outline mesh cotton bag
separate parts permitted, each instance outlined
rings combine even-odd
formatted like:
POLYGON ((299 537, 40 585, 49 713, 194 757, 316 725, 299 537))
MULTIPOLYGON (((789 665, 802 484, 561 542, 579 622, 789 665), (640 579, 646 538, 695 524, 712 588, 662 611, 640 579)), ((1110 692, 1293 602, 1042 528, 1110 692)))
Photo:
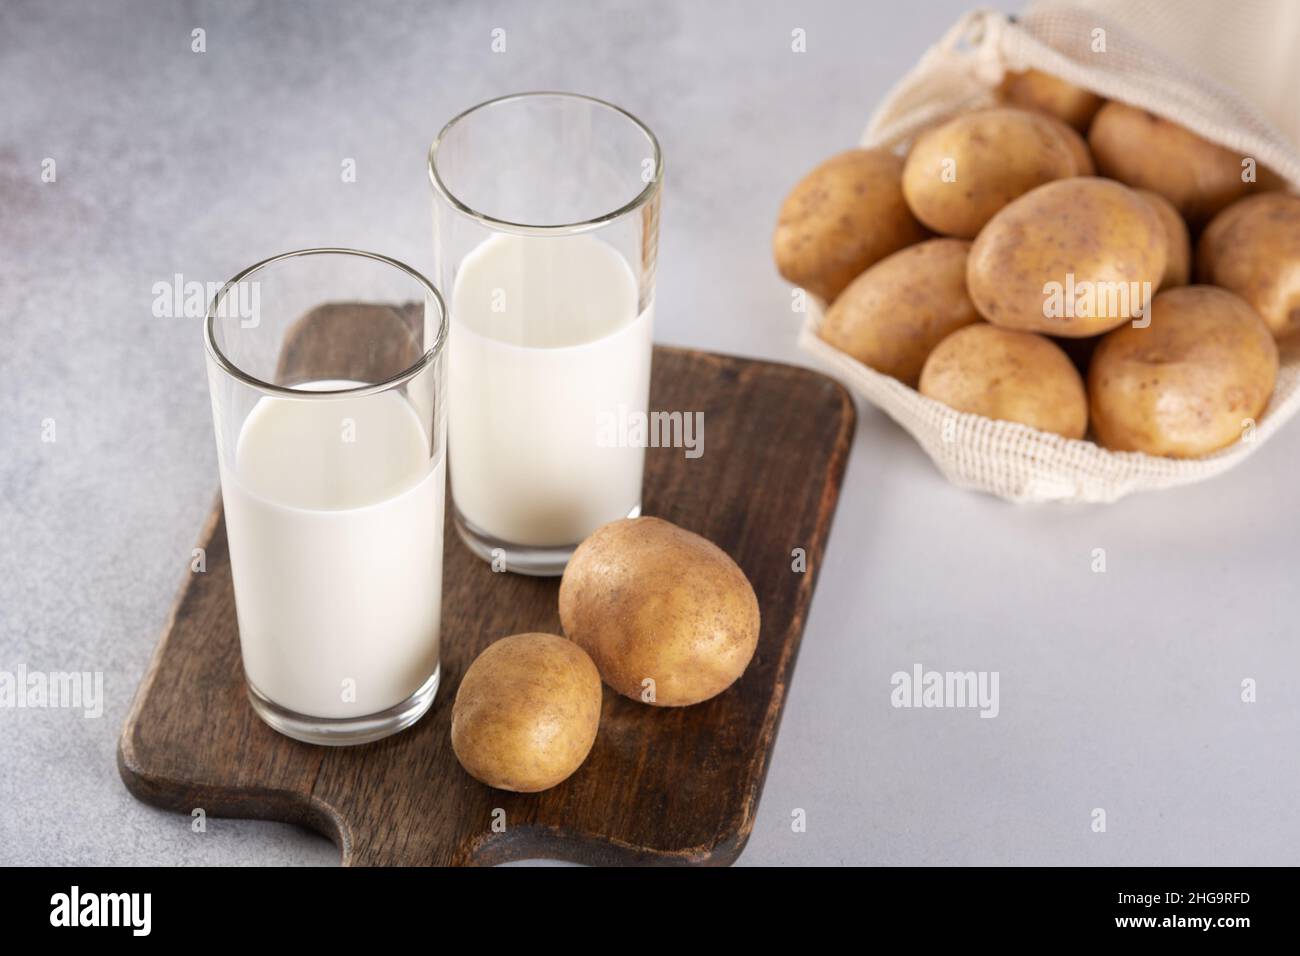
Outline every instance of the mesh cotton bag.
MULTIPOLYGON (((1170 119, 1279 173, 1295 188, 1300 184, 1300 114, 1293 100, 1298 81, 1294 45, 1300 22, 1300 2, 1257 0, 1219 7, 1214 20, 1205 4, 1131 0, 1094 0, 1091 7, 1043 5, 1016 19, 982 10, 967 15, 895 86, 873 116, 861 142, 866 147, 903 147, 921 128, 956 113, 991 104, 1004 72, 1035 68, 1112 99, 1121 100, 1170 119), (1093 53, 1094 29, 1105 30, 1105 54, 1093 53), (1267 119, 1257 103, 1273 104, 1267 119)), ((874 403, 912 434, 951 482, 1017 501, 1113 501, 1134 491, 1165 488, 1209 478, 1237 465, 1300 409, 1300 342, 1280 342, 1282 363, 1274 395, 1259 424, 1238 443, 1202 459, 1178 460, 1104 449, 1088 440, 1071 440, 1018 424, 958 412, 838 351, 816 335, 823 317, 819 304, 812 303, 799 338, 800 347, 827 365, 850 389, 874 403)))

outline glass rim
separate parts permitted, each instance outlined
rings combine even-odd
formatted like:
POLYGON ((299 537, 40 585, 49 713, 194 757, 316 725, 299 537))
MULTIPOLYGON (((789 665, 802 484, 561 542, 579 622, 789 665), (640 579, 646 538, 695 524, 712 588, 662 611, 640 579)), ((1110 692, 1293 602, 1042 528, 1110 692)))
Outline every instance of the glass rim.
POLYGON ((224 283, 209 305, 204 325, 206 351, 222 370, 244 384, 268 394, 307 399, 346 396, 364 396, 390 390, 408 382, 434 361, 444 349, 449 337, 448 313, 441 293, 425 276, 407 264, 382 254, 344 247, 315 247, 289 251, 264 259, 249 266, 224 283), (239 283, 267 267, 281 261, 311 255, 340 255, 361 257, 392 266, 414 279, 436 303, 439 315, 439 329, 434 343, 411 365, 380 382, 343 389, 309 390, 267 382, 247 372, 231 360, 216 341, 215 327, 220 307, 229 291, 239 283))
POLYGON ((432 142, 427 155, 427 169, 432 188, 457 212, 495 230, 523 235, 546 236, 577 234, 597 229, 646 205, 660 191, 663 175, 662 151, 658 139, 650 128, 634 114, 612 103, 589 95, 556 90, 536 90, 508 94, 483 101, 459 113, 446 123, 432 142), (496 217, 475 209, 462 201, 444 182, 438 170, 437 157, 439 148, 449 133, 464 120, 485 109, 511 102, 544 97, 550 97, 593 104, 623 116, 645 135, 651 147, 654 161, 654 176, 630 201, 615 209, 595 217, 572 222, 545 225, 522 223, 496 217))

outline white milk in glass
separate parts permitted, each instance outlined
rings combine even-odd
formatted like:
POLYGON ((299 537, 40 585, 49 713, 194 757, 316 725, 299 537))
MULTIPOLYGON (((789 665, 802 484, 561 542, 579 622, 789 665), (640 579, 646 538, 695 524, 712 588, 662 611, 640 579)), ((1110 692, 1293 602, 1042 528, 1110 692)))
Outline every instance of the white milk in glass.
POLYGON ((449 386, 450 448, 453 494, 461 515, 481 532, 518 546, 553 547, 577 544, 601 524, 624 516, 640 505, 644 447, 613 446, 599 437, 600 416, 647 412, 653 317, 652 303, 640 310, 637 280, 624 258, 612 247, 591 235, 540 238, 496 234, 471 251, 461 263, 452 294, 449 386))
MULTIPOLYGON (((300 714, 325 718, 359 717, 383 711, 408 699, 432 675, 438 664, 444 487, 444 460, 430 461, 429 440, 414 409, 400 393, 390 393, 332 399, 261 398, 245 420, 238 439, 233 471, 223 466, 221 476, 243 660, 248 680, 266 699, 300 714)), ((297 387, 307 390, 350 388, 355 382, 317 382, 297 387)))

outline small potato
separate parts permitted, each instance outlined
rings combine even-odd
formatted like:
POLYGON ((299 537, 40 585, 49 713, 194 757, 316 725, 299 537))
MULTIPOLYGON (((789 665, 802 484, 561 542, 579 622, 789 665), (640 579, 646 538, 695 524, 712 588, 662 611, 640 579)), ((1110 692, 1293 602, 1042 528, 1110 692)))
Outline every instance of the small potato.
POLYGON ((566 568, 559 588, 559 612, 566 635, 590 654, 605 682, 622 695, 658 706, 688 706, 719 695, 740 677, 752 658, 759 638, 760 616, 756 595, 745 575, 726 553, 704 538, 656 517, 616 520, 599 528, 577 548, 566 568))
POLYGON ((1159 194, 1148 190, 1135 190, 1153 207, 1160 219, 1167 240, 1165 270, 1159 286, 1162 290, 1188 284, 1190 279, 1191 267, 1191 245, 1187 225, 1172 203, 1159 194))
POLYGON ((921 134, 909 154, 903 172, 903 193, 917 220, 937 232, 960 238, 972 239, 992 216, 1014 199, 1046 182, 1076 175, 1078 159, 1053 120, 1025 110, 1002 107, 961 114, 921 134))
POLYGON ((979 320, 979 316, 966 290, 966 262, 971 243, 955 239, 932 239, 896 252, 865 271, 839 296, 827 312, 820 334, 825 341, 870 367, 914 387, 927 357, 936 344, 956 329, 979 320))
POLYGON ((1082 135, 1071 126, 1054 117, 1043 114, 1043 118, 1055 129, 1065 142, 1074 159, 1073 176, 1094 176, 1096 171, 1095 165, 1085 139, 1082 135))
POLYGON ((1211 283, 1236 293, 1246 300, 1263 318, 1275 338, 1283 338, 1300 331, 1300 196, 1275 192, 1250 196, 1230 206, 1213 219, 1202 235, 1198 248, 1198 281, 1211 283))
POLYGON ((1105 100, 1096 94, 1038 70, 1008 73, 999 90, 1006 103, 1051 115, 1081 132, 1085 132, 1105 100))
POLYGON ((580 647, 560 636, 542 633, 523 633, 500 639, 489 646, 471 664, 459 685, 452 712, 451 740, 456 756, 469 775, 494 788, 518 792, 536 792, 555 786, 575 772, 588 756, 597 735, 602 703, 601 679, 593 662, 580 647))
POLYGON ((906 205, 901 189, 902 159, 890 151, 854 149, 837 155, 818 166, 795 187, 782 204, 773 240, 774 255, 779 271, 787 280, 830 302, 863 270, 896 250, 921 240, 926 235, 906 205))
POLYGON ((1266 407, 1274 387, 1279 367, 1278 348, 1262 319, 1237 295, 1211 286, 1195 285, 1165 291, 1154 298, 1149 327, 1122 326, 1102 338, 1088 370, 1092 423, 1099 442, 1110 449, 1181 458, 1202 456, 1237 442, 1250 422, 1257 420, 1266 407))
POLYGON ((957 410, 1000 420, 1018 422, 1072 439, 1083 438, 1087 425, 1087 401, 1081 376, 1065 352, 1046 337, 981 323, 958 330, 939 343, 926 362, 920 378, 920 392, 957 410))
POLYGON ((984 318, 999 326, 1065 337, 1085 337, 1100 334, 1142 313, 1165 271, 1166 238, 1159 216, 1141 196, 1121 184, 1099 178, 1079 177, 1046 184, 1013 201, 996 215, 974 241, 968 260, 967 284, 972 300, 984 318))
POLYGON ((1242 157, 1229 149, 1212 143, 1173 122, 1127 104, 1109 101, 1099 110, 1091 126, 1088 139, 1095 163, 1101 174, 1137 188, 1150 190, 1164 196, 1193 227, 1201 225, 1226 206, 1247 192, 1249 184, 1243 181, 1242 157))

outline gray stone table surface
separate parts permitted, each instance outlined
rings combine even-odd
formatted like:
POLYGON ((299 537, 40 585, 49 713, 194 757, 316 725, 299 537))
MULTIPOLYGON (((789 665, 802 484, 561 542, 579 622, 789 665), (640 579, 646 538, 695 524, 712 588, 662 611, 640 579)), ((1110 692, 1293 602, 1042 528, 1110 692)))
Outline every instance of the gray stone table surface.
MULTIPOLYGON (((501 93, 540 88, 583 90, 631 108, 659 132, 667 158, 656 327, 658 341, 799 363, 789 289, 771 267, 769 237, 779 199, 808 167, 856 140, 878 98, 968 4, 962 0, 920 3, 74 3, 6 1, 0 6, 0 671, 102 671, 105 701, 98 720, 67 710, 0 709, 0 863, 331 864, 338 853, 324 838, 286 825, 217 819, 197 835, 187 819, 136 803, 120 784, 113 759, 118 731, 183 575, 217 480, 198 319, 153 317, 151 286, 175 275, 217 281, 268 253, 333 243, 372 249, 430 268, 432 211, 423 155, 440 124, 466 106, 501 93), (191 52, 192 29, 206 30, 206 53, 191 52), (807 53, 791 52, 793 29, 806 30, 807 53), (493 29, 505 29, 506 52, 491 51, 493 29), (345 158, 356 160, 356 183, 339 175, 345 158), (45 159, 55 160, 56 181, 41 181, 45 159)), ((1094 507, 1019 507, 949 486, 911 439, 877 410, 865 408, 745 864, 1279 864, 1300 862, 1299 548, 1300 423, 1285 430, 1235 472, 1205 484, 1094 507), (968 710, 894 709, 890 675, 913 668, 998 671, 1001 707, 995 720, 968 710), (1106 574, 1091 571, 1095 548, 1107 551, 1106 574), (1241 701, 1245 679, 1257 681, 1257 702, 1241 701), (1106 810, 1106 832, 1093 832, 1094 808, 1106 810)))

